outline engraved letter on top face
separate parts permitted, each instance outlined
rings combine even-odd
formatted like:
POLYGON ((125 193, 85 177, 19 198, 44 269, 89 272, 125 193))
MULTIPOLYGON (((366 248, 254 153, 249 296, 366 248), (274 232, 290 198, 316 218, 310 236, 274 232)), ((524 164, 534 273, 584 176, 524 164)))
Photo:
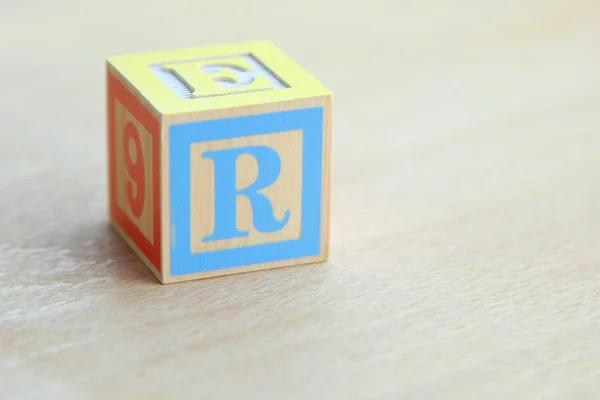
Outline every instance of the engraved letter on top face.
POLYGON ((191 92, 193 97, 201 97, 222 95, 244 91, 255 91, 259 90, 274 89, 274 84, 264 74, 259 71, 255 71, 255 67, 244 57, 232 57, 228 58, 217 59, 169 64, 162 66, 163 71, 169 72, 173 74, 186 85, 191 92))
POLYGON ((260 232, 269 233, 280 231, 287 225, 290 217, 290 210, 285 211, 284 217, 280 220, 275 217, 270 199, 259 191, 268 187, 278 180, 281 170, 281 159, 276 151, 266 146, 253 146, 242 148, 236 148, 205 152, 204 157, 212 159, 214 163, 215 179, 215 228, 213 234, 203 239, 203 241, 210 241, 228 239, 239 237, 248 236, 248 232, 237 230, 237 209, 236 202, 237 196, 245 196, 250 202, 252 209, 254 228, 260 232), (244 154, 251 155, 257 161, 259 168, 258 176, 252 184, 242 189, 236 189, 237 172, 236 167, 238 157, 244 154))

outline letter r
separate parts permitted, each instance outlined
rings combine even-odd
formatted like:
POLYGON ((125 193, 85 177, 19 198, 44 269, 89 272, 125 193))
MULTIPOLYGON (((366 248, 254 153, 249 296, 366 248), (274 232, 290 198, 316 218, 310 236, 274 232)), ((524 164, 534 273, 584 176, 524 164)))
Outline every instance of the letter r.
POLYGON ((290 217, 290 211, 286 210, 282 220, 278 220, 275 216, 271 202, 265 195, 258 192, 276 182, 281 172, 281 159, 276 151, 266 146, 250 146, 242 148, 235 148, 204 152, 203 157, 212 159, 214 164, 215 198, 214 232, 203 239, 204 242, 228 239, 248 236, 248 231, 240 231, 237 227, 237 196, 246 196, 250 202, 253 216, 253 224, 256 230, 262 233, 270 233, 279 231, 287 225, 290 217), (237 189, 237 158, 243 154, 248 154, 256 159, 258 166, 258 175, 255 181, 244 189, 237 189))

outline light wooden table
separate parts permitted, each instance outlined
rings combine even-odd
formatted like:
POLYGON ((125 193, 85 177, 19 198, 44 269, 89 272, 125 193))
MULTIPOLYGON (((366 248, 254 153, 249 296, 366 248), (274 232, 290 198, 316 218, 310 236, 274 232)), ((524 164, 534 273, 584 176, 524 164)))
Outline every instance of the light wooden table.
POLYGON ((38 1, 0 2, 0 346, 0 399, 341 399, 599 399, 600 393, 600 6, 596 0, 416 1, 305 1, 286 4, 275 0, 218 2, 174 1, 120 1, 38 1), (106 225, 104 58, 108 55, 255 39, 271 39, 335 92, 331 262, 321 265, 269 271, 162 287, 106 225))

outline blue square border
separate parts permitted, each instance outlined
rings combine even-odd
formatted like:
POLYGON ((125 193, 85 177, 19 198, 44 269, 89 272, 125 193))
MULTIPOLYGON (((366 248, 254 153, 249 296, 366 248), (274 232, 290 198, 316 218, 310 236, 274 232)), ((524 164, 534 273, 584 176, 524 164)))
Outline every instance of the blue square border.
POLYGON ((171 229, 170 274, 176 276, 299 258, 320 254, 321 246, 323 123, 323 106, 303 109, 171 125, 169 129, 169 161, 171 229), (191 253, 191 145, 195 143, 236 138, 287 131, 303 130, 302 179, 302 210, 301 235, 298 239, 198 253, 191 253))

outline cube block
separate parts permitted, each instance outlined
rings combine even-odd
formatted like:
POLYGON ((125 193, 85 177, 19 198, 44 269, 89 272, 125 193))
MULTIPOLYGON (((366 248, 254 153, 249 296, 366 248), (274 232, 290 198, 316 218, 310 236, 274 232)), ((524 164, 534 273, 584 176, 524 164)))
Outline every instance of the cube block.
POLYGON ((258 270, 322 262, 328 259, 332 116, 332 93, 272 43, 260 41, 151 53, 116 56, 107 58, 107 92, 109 175, 109 213, 111 224, 163 284, 258 270))

